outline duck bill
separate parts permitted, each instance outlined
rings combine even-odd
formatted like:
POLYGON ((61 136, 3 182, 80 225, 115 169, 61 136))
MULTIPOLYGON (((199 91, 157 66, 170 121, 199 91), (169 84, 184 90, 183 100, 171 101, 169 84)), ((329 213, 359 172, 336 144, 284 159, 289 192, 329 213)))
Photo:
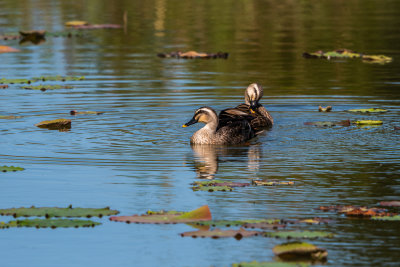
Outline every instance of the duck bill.
POLYGON ((187 127, 193 124, 197 123, 197 120, 193 117, 191 120, 183 125, 181 126, 183 127, 187 127))
POLYGON ((250 109, 251 113, 256 113, 257 107, 257 102, 255 101, 250 101, 250 109))

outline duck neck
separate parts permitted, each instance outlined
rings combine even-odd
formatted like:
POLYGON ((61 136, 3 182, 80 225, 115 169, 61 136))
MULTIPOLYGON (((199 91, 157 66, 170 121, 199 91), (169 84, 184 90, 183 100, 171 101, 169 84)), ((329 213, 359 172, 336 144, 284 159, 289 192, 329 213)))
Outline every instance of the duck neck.
POLYGON ((218 124, 218 119, 209 122, 202 128, 195 132, 192 137, 191 139, 191 143, 194 144, 209 144, 213 143, 216 132, 216 131, 218 124))

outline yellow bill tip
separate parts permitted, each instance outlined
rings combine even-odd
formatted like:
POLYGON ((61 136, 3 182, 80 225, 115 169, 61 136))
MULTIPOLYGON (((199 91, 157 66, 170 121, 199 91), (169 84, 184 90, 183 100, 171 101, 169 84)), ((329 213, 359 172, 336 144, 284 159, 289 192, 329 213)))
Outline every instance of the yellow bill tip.
POLYGON ((185 124, 181 126, 184 128, 188 126, 185 124))
POLYGON ((251 113, 255 113, 256 112, 252 109, 250 109, 251 113))

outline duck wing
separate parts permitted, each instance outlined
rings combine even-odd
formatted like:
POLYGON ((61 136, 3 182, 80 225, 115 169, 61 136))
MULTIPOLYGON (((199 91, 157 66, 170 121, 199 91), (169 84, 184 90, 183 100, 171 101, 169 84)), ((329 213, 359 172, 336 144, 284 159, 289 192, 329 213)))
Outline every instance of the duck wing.
POLYGON ((246 120, 250 122, 255 117, 250 113, 249 109, 249 105, 245 104, 241 104, 234 108, 229 108, 221 111, 219 115, 219 124, 218 128, 225 126, 232 123, 232 121, 239 121, 246 120))
POLYGON ((222 126, 220 124, 218 127, 216 134, 217 139, 222 140, 223 140, 223 143, 228 144, 239 144, 244 142, 254 137, 255 137, 255 133, 249 122, 246 120, 229 120, 231 121, 226 121, 226 124, 222 126))

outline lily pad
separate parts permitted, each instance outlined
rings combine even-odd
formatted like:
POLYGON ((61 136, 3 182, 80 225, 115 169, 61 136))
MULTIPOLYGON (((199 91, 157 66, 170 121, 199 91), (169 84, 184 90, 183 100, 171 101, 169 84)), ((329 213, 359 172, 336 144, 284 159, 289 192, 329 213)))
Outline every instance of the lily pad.
POLYGON ((383 64, 388 63, 392 61, 392 58, 387 56, 381 55, 363 55, 362 58, 363 62, 370 63, 376 63, 383 64))
POLYGON ((309 53, 307 52, 303 53, 303 57, 308 58, 321 58, 331 60, 329 59, 342 58, 350 58, 348 59, 357 58, 362 59, 363 62, 373 63, 377 63, 381 64, 388 63, 392 61, 392 58, 387 56, 381 55, 367 55, 355 52, 351 50, 347 49, 340 49, 332 51, 324 52, 320 50, 315 52, 309 53))
POLYGON ((326 121, 308 122, 305 122, 304 125, 311 125, 319 127, 325 127, 342 126, 350 126, 351 124, 350 120, 341 120, 343 121, 338 121, 334 122, 326 121))
POLYGON ((400 201, 381 201, 379 204, 382 206, 387 206, 396 207, 400 207, 400 201))
POLYGON ((73 228, 84 227, 93 227, 99 225, 101 225, 101 223, 88 220, 80 220, 60 219, 27 219, 23 220, 10 221, 9 223, 0 224, 0 229, 2 229, 14 227, 24 227, 47 228, 52 228, 54 229, 58 227, 66 228, 75 227, 73 228))
POLYGON ((383 113, 388 111, 386 109, 376 108, 370 108, 368 109, 351 109, 347 111, 352 112, 369 113, 383 113))
POLYGON ((183 237, 191 237, 195 238, 200 237, 204 238, 205 237, 210 237, 215 239, 223 237, 233 237, 238 240, 242 239, 244 237, 248 237, 261 235, 262 233, 263 232, 255 231, 249 231, 242 228, 238 230, 223 230, 219 229, 209 230, 200 230, 196 231, 186 232, 179 234, 183 237))
POLYGON ((13 172, 26 170, 24 168, 11 166, 7 166, 3 165, 5 166, 0 166, 0 171, 3 172, 7 172, 11 171, 13 172))
POLYGON ((0 119, 15 119, 23 117, 21 116, 8 115, 4 116, 6 115, 0 115, 0 119))
POLYGON ((379 120, 358 120, 351 123, 353 123, 359 125, 379 125, 383 124, 383 122, 379 120))
POLYGON ((115 216, 110 218, 111 221, 114 221, 130 223, 139 223, 160 224, 183 223, 187 223, 201 221, 208 221, 212 219, 211 213, 207 204, 193 211, 174 214, 170 214, 166 213, 158 214, 135 215, 129 216, 115 216))
POLYGON ((28 79, 9 79, 4 78, 0 79, 0 84, 26 84, 24 83, 29 84, 32 82, 28 79))
POLYGON ((400 221, 400 215, 395 215, 393 216, 372 216, 371 219, 376 220, 391 221, 400 221))
POLYGON ((109 207, 97 209, 93 208, 73 208, 70 206, 66 208, 50 207, 41 207, 37 208, 33 206, 29 208, 20 207, 22 208, 0 209, 0 215, 11 215, 14 217, 22 217, 20 216, 28 217, 32 216, 41 217, 43 216, 47 218, 56 217, 98 217, 114 215, 120 213, 116 210, 111 210, 109 207))
POLYGON ((294 182, 292 181, 285 181, 267 180, 252 180, 252 185, 261 186, 271 186, 288 185, 294 185, 294 182))
POLYGON ((9 87, 8 85, 0 85, 0 89, 5 89, 9 87))
POLYGON ((104 113, 105 112, 91 111, 81 111, 71 110, 70 113, 70 115, 99 115, 104 113))
POLYGON ((17 49, 7 46, 1 46, 0 44, 0 53, 4 53, 15 52, 21 52, 19 51, 21 50, 17 49))
POLYGON ((217 191, 232 191, 234 186, 235 187, 243 187, 251 185, 248 183, 227 182, 226 181, 218 180, 211 180, 209 181, 203 181, 195 182, 191 185, 195 185, 191 188, 195 191, 206 191, 210 192, 217 191))
POLYGON ((264 228, 260 226, 268 225, 272 226, 273 225, 277 225, 281 223, 281 220, 275 219, 249 219, 245 220, 216 220, 208 221, 196 222, 195 224, 203 226, 221 227, 242 226, 246 228, 264 228))
POLYGON ((300 239, 304 238, 307 239, 326 238, 330 238, 334 237, 334 234, 328 232, 318 231, 278 231, 276 232, 266 232, 265 235, 266 237, 285 238, 289 239, 290 238, 296 238, 300 239))
POLYGON ((86 78, 83 76, 64 76, 58 75, 56 76, 45 76, 35 77, 31 79, 34 81, 63 81, 61 82, 70 81, 78 81, 83 80, 86 78))
POLYGON ((306 267, 310 266, 309 264, 301 262, 263 262, 254 261, 250 262, 246 262, 236 263, 232 264, 232 267, 306 267))
POLYGON ((230 54, 225 52, 211 53, 205 53, 193 51, 184 52, 178 51, 177 52, 165 53, 161 53, 157 54, 158 57, 165 58, 175 58, 192 59, 196 59, 200 58, 207 59, 213 59, 220 58, 227 59, 229 55, 230 54))
POLYGON ((317 217, 313 217, 315 218, 301 219, 300 219, 292 221, 285 221, 288 223, 298 223, 315 224, 326 224, 332 222, 333 220, 325 218, 317 217))
POLYGON ((37 86, 24 86, 23 89, 36 90, 46 91, 46 90, 63 89, 70 89, 74 88, 71 86, 53 85, 39 85, 37 86))
POLYGON ((291 242, 278 245, 273 248, 274 254, 285 260, 295 260, 308 258, 307 259, 322 261, 326 260, 328 253, 325 248, 320 248, 312 244, 304 242, 291 242))
POLYGON ((336 205, 334 206, 323 206, 319 207, 320 210, 327 211, 335 211, 339 213, 343 213, 347 216, 354 217, 363 217, 382 216, 392 216, 397 214, 387 212, 387 209, 381 208, 371 208, 359 206, 345 205, 347 206, 336 205))
POLYGON ((71 120, 67 119, 55 119, 57 120, 53 120, 43 121, 34 125, 40 128, 46 128, 52 130, 61 130, 70 129, 71 127, 71 120))
POLYGON ((76 20, 72 21, 69 21, 65 23, 65 26, 71 27, 76 26, 88 25, 88 22, 84 21, 76 20))
POLYGON ((330 112, 332 110, 332 106, 328 106, 325 108, 324 108, 321 106, 320 105, 318 111, 321 112, 330 112))

